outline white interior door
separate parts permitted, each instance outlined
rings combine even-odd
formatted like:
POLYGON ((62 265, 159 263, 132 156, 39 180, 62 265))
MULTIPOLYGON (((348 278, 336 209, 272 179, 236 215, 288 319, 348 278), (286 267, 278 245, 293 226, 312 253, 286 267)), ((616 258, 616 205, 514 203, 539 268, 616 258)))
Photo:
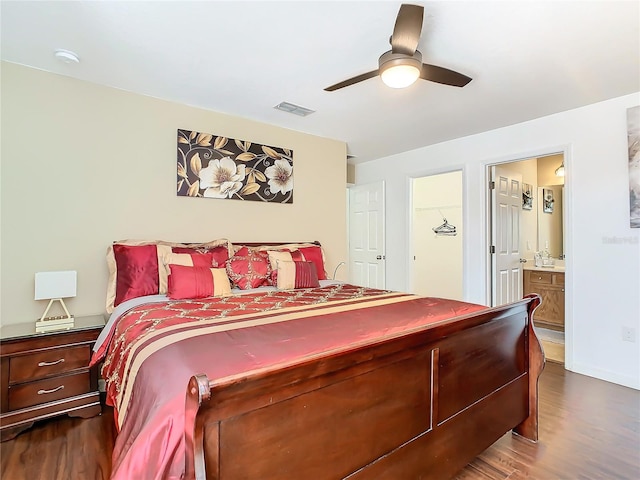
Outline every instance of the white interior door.
POLYGON ((492 192, 492 245, 495 251, 492 252, 492 305, 497 306, 522 299, 522 268, 520 246, 520 217, 522 200, 521 191, 521 174, 509 171, 501 166, 495 166, 491 168, 493 185, 492 192))
POLYGON ((350 283, 373 288, 385 288, 384 201, 384 181, 376 183, 349 187, 349 271, 350 283))

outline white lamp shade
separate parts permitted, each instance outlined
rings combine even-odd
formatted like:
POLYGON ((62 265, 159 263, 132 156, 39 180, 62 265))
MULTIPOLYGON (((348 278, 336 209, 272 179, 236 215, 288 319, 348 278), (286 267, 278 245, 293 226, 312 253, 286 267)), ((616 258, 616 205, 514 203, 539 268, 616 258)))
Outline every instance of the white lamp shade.
POLYGON ((77 282, 77 271, 56 271, 54 272, 39 272, 35 274, 35 300, 42 300, 68 298, 76 296, 77 282))

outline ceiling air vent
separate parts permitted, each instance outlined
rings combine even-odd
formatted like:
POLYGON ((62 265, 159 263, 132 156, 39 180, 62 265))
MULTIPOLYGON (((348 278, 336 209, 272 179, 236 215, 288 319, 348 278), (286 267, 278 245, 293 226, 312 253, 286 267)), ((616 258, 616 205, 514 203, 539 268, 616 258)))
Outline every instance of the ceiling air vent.
POLYGON ((275 106, 276 109, 293 114, 304 117, 310 115, 316 111, 303 107, 287 102, 282 102, 275 106))

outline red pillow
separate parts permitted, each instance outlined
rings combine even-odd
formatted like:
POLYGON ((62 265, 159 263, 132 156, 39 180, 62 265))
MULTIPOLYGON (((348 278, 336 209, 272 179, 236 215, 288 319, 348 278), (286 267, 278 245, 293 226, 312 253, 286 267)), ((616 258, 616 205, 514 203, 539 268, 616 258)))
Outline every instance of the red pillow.
POLYGON ((251 250, 247 247, 242 247, 236 254, 227 261, 226 269, 229 277, 233 283, 241 289, 245 289, 256 288, 266 284, 271 272, 269 262, 266 256, 255 251, 251 250))
POLYGON ((311 261, 316 265, 317 276, 319 280, 323 280, 327 279, 324 267, 324 263, 321 246, 312 246, 310 247, 301 247, 297 249, 302 253, 305 261, 311 261))
POLYGON ((311 288, 319 287, 319 282, 315 264, 310 261, 293 261, 293 262, 278 260, 278 266, 277 285, 278 289, 288 289, 311 288))
POLYGON ((158 294, 159 290, 158 259, 156 245, 144 245, 136 246, 116 244, 113 248, 114 255, 117 268, 117 274, 116 293, 114 303, 114 307, 129 299, 149 295, 158 294))
POLYGON ((190 254, 194 259, 194 265, 196 265, 195 258, 201 255, 205 255, 212 260, 211 261, 210 265, 214 267, 219 267, 223 268, 225 266, 225 262, 229 259, 228 247, 223 245, 209 249, 210 248, 199 248, 177 247, 172 247, 172 253, 183 253, 190 254))
POLYGON ((194 299, 225 295, 229 295, 231 292, 230 284, 224 268, 194 267, 170 264, 169 267, 171 272, 168 278, 168 290, 167 295, 172 299, 194 299))

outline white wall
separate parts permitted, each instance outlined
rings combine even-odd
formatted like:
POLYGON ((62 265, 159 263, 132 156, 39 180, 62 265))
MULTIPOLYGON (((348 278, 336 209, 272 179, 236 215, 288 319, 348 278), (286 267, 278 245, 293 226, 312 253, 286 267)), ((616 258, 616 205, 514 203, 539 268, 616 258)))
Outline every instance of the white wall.
POLYGON ((327 253, 327 272, 347 258, 346 209, 346 143, 322 138, 232 116, 147 97, 3 62, 2 84, 1 273, 1 324, 33 322, 42 314, 47 303, 34 301, 34 272, 69 269, 78 271, 78 295, 66 303, 73 315, 104 313, 107 281, 106 250, 111 241, 129 238, 196 242, 225 237, 235 241, 321 241, 327 253), (294 152, 295 203, 287 205, 245 201, 178 197, 176 193, 176 163, 177 131, 179 127, 263 144, 291 148, 294 152))
POLYGON ((356 183, 367 183, 384 179, 386 183, 386 243, 396 247, 387 251, 387 287, 400 290, 407 289, 408 244, 409 177, 462 167, 464 171, 465 193, 465 236, 464 240, 465 300, 487 304, 487 256, 486 227, 487 221, 486 164, 509 160, 524 159, 565 150, 566 170, 565 207, 570 213, 566 221, 567 293, 566 331, 567 369, 640 389, 640 230, 629 228, 629 206, 626 109, 640 104, 640 92, 577 109, 357 165, 356 183), (633 327, 636 332, 636 343, 622 341, 622 326, 633 327))

